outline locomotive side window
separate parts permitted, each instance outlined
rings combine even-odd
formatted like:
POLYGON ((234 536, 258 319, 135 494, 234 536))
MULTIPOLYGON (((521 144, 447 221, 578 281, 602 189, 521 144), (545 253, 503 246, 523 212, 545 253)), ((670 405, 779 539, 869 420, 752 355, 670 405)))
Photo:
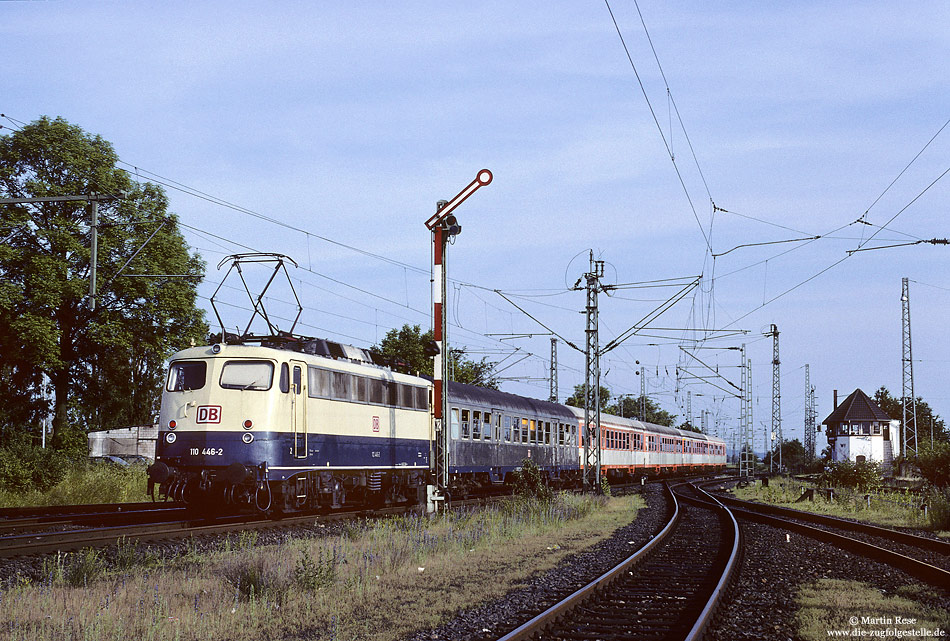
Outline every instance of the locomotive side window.
POLYGON ((228 361, 223 365, 220 381, 220 387, 227 389, 264 391, 271 388, 274 369, 273 363, 266 361, 228 361))
POLYGON ((388 394, 384 381, 377 379, 370 379, 369 384, 370 385, 369 390, 370 393, 369 398, 370 402, 376 404, 384 404, 388 399, 388 394))
POLYGON ((366 377, 356 376, 356 400, 360 402, 368 402, 369 398, 368 393, 368 388, 370 381, 366 377))
POLYGON ((331 394, 330 372, 329 371, 309 366, 308 371, 309 385, 308 394, 312 397, 320 397, 329 398, 331 394))
POLYGON ((282 393, 288 393, 290 389, 289 372, 289 367, 287 363, 282 363, 280 369, 279 388, 282 393))
POLYGON ((421 387, 413 388, 415 393, 415 409, 424 410, 428 410, 428 392, 427 388, 421 387))
POLYGON ((341 372, 331 372, 331 396, 334 398, 344 400, 350 400, 350 395, 351 383, 349 374, 341 372))
POLYGON ((171 392, 180 391, 196 390, 204 387, 206 379, 207 365, 205 361, 179 361, 171 365, 167 385, 167 390, 171 392))

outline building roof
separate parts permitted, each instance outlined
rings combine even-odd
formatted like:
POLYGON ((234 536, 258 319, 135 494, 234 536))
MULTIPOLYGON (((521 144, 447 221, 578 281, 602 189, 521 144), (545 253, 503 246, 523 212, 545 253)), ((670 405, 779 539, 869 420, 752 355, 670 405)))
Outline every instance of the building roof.
POLYGON ((822 423, 826 425, 836 424, 848 421, 883 421, 888 422, 892 419, 860 389, 857 389, 838 405, 835 409, 822 423))

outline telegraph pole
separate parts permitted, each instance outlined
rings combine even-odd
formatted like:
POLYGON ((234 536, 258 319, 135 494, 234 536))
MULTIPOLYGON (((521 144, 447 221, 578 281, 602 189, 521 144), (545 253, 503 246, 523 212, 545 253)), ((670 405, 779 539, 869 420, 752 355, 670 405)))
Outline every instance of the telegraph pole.
POLYGON ((902 412, 903 434, 903 454, 908 457, 912 452, 916 455, 918 448, 916 413, 916 400, 914 392, 913 370, 909 292, 909 279, 905 276, 902 280, 902 375, 902 412))
POLYGON ((432 450, 430 454, 430 468, 432 472, 432 483, 427 487, 428 511, 436 511, 438 502, 446 500, 449 484, 449 471, 450 431, 446 424, 449 420, 448 397, 448 370, 449 360, 447 350, 447 317, 444 305, 446 297, 447 279, 446 262, 448 241, 461 233, 461 226, 452 212, 479 188, 492 182, 492 173, 486 169, 479 171, 475 179, 450 201, 438 201, 436 213, 427 220, 425 224, 432 234, 433 250, 432 286, 434 346, 427 354, 433 357, 433 426, 434 434, 432 450))

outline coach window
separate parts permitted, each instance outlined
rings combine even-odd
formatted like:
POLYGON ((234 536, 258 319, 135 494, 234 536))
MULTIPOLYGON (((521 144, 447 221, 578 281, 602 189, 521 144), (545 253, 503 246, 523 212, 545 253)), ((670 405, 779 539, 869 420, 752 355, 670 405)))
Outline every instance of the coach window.
POLYGON ((273 363, 265 361, 227 361, 222 369, 220 380, 220 386, 226 389, 249 390, 262 391, 269 390, 272 384, 274 368, 273 363))
POLYGON ((194 390, 200 389, 204 387, 206 380, 206 362, 202 361, 194 361, 192 362, 182 361, 171 364, 167 385, 167 390, 171 392, 194 390))
POLYGON ((481 415, 480 411, 472 411, 472 440, 481 440, 481 415))
POLYGON ((470 411, 465 409, 461 410, 461 439, 469 439, 470 434, 469 429, 469 419, 470 411))
POLYGON ((452 408, 450 413, 451 433, 451 438, 455 440, 459 440, 459 410, 456 408, 452 408))
POLYGON ((529 433, 529 442, 533 444, 538 442, 537 435, 536 419, 530 419, 529 426, 530 424, 529 433))
POLYGON ((483 436, 484 440, 491 440, 492 420, 491 422, 492 415, 488 412, 483 413, 483 436))
POLYGON ((529 419, 525 418, 521 418, 521 441, 523 444, 529 442, 529 419))
POLYGON ((511 442, 511 426, 512 418, 507 415, 503 415, 503 422, 504 442, 511 442))

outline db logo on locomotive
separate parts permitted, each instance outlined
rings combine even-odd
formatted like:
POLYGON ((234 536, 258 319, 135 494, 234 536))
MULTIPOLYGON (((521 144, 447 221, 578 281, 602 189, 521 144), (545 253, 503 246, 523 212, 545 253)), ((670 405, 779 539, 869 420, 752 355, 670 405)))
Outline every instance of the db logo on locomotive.
POLYGON ((205 406, 197 406, 196 423, 201 424, 205 424, 212 423, 216 424, 221 422, 221 406, 205 405, 205 406))

